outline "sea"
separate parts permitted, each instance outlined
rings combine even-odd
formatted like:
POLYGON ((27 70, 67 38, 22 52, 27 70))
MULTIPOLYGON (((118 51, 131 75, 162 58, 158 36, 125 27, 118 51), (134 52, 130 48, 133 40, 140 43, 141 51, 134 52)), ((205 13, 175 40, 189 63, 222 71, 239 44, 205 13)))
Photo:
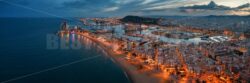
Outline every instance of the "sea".
MULTIPOLYGON (((113 62, 107 53, 99 46, 93 42, 83 37, 81 43, 81 48, 77 49, 60 49, 60 47, 57 49, 48 49, 48 44, 47 40, 48 40, 47 36, 55 34, 60 28, 63 21, 71 21, 67 19, 55 18, 34 18, 28 17, 24 18, 20 17, 8 17, 4 18, 0 18, 0 83, 130 83, 130 81, 125 73, 121 67, 113 62)), ((70 38, 69 41, 73 41, 70 38)))

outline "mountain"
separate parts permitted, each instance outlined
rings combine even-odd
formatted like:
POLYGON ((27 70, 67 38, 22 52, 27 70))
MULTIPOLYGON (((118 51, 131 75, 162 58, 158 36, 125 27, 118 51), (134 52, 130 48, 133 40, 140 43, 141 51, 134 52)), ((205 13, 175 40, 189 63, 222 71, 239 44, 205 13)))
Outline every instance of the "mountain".
POLYGON ((229 10, 232 8, 225 6, 216 4, 214 1, 211 1, 209 4, 205 5, 196 5, 192 6, 180 7, 180 9, 202 9, 215 10, 229 10))
POLYGON ((211 1, 208 5, 208 7, 213 8, 217 7, 218 5, 213 1, 211 1))
POLYGON ((248 8, 250 8, 250 3, 245 3, 247 4, 244 4, 240 6, 236 7, 239 9, 248 8))
POLYGON ((245 3, 247 4, 244 4, 240 6, 239 6, 235 9, 245 11, 250 11, 250 3, 245 3))

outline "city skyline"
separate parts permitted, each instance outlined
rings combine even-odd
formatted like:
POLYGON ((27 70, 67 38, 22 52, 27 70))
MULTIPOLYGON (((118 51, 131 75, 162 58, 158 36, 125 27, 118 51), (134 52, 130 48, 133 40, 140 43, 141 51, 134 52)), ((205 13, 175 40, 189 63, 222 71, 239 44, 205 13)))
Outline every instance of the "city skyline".
POLYGON ((0 36, 2 39, 0 45, 0 83, 250 83, 250 0, 153 0, 0 0, 0 36))

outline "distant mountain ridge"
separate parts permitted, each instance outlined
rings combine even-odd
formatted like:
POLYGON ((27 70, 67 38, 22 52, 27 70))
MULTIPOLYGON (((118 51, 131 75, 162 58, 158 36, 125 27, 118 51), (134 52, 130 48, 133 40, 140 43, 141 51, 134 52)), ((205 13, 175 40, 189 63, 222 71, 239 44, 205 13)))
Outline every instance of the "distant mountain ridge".
POLYGON ((248 8, 250 8, 250 3, 245 3, 247 4, 244 4, 240 6, 236 7, 239 9, 248 8))
POLYGON ((184 7, 186 6, 182 7, 178 7, 181 9, 200 9, 215 10, 238 10, 242 9, 249 8, 250 11, 250 3, 248 3, 241 5, 237 7, 232 8, 227 6, 219 5, 217 4, 213 1, 212 0, 209 4, 205 5, 198 5, 188 6, 184 7))
POLYGON ((237 7, 238 10, 247 11, 249 11, 250 13, 250 3, 245 3, 247 4, 244 4, 240 6, 237 7))
POLYGON ((196 5, 192 6, 180 7, 180 9, 208 9, 212 10, 217 9, 225 10, 229 10, 232 8, 225 6, 216 4, 214 1, 212 1, 207 5, 196 5))

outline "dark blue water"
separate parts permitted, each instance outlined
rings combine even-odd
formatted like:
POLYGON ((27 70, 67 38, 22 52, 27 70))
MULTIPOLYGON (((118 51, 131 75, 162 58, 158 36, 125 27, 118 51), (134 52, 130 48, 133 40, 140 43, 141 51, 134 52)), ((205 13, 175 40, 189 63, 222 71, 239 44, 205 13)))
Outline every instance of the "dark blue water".
POLYGON ((8 83, 127 83, 129 82, 127 78, 120 67, 112 62, 109 57, 105 55, 101 48, 97 48, 98 46, 94 45, 90 45, 90 48, 85 48, 87 44, 84 41, 83 48, 79 49, 71 49, 65 50, 57 49, 51 50, 46 48, 46 34, 53 34, 59 30, 60 25, 63 20, 54 18, 0 18, 0 83, 4 81, 8 81, 8 83), (64 66, 57 68, 53 68, 55 67, 90 57, 96 56, 97 54, 101 56, 90 60, 83 61, 76 63, 64 66), (51 70, 45 70, 51 68, 51 70))

